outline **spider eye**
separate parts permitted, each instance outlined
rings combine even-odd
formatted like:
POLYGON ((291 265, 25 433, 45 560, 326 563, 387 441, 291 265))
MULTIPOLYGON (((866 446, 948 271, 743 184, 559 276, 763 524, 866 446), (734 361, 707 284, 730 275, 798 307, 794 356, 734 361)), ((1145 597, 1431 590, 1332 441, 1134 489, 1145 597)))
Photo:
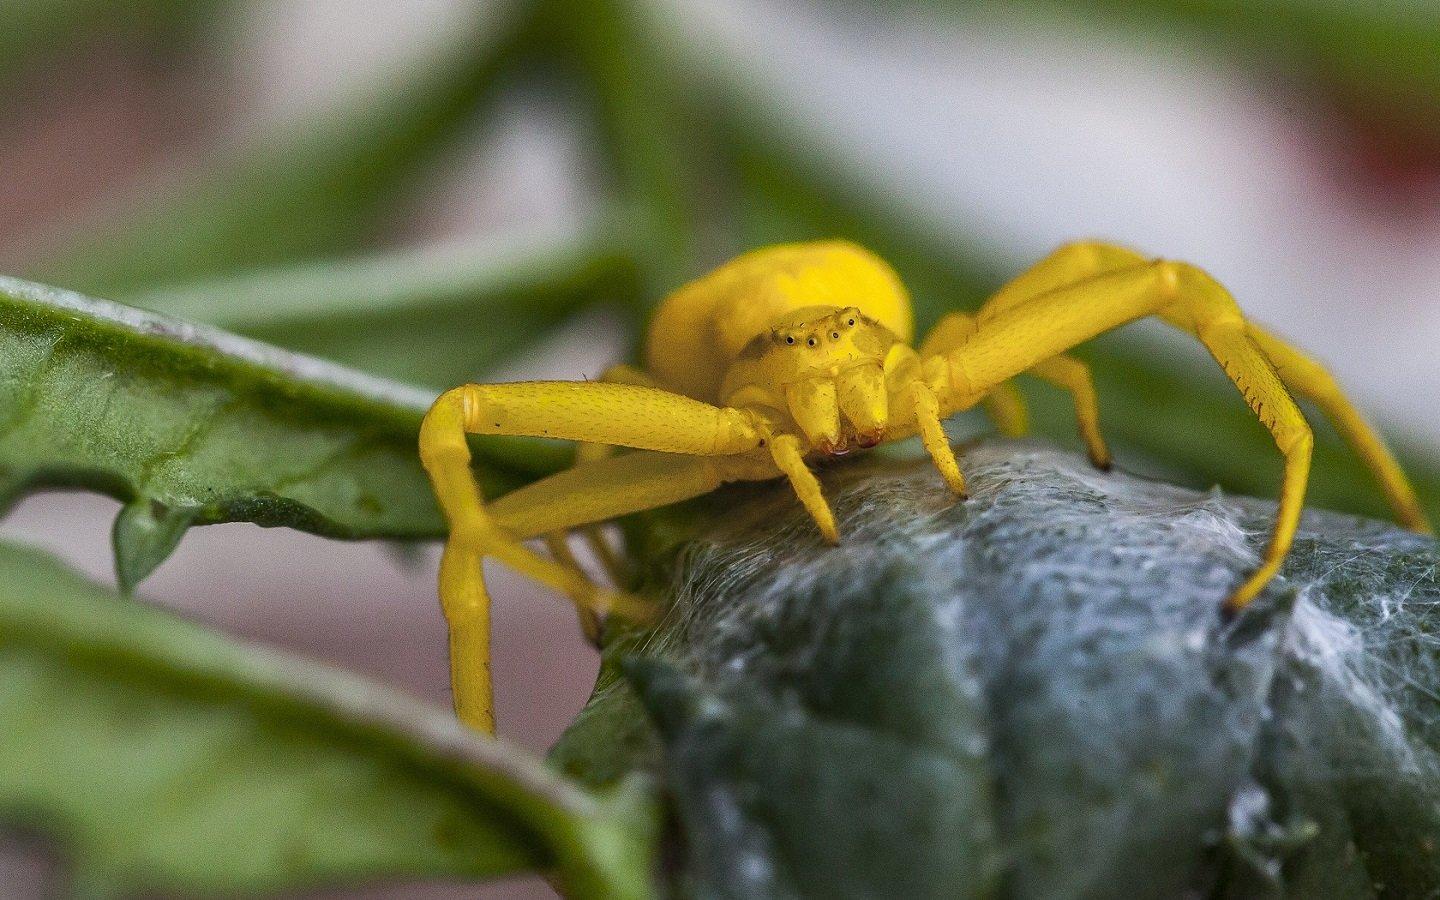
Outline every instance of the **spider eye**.
POLYGON ((795 338, 792 336, 786 336, 786 343, 793 345, 795 342, 795 338))
POLYGON ((838 332, 832 332, 832 339, 834 339, 838 340, 840 336, 838 332))
POLYGON ((856 320, 854 318, 850 318, 847 322, 847 326, 852 327, 856 324, 856 320))
POLYGON ((807 346, 812 347, 816 346, 817 340, 812 337, 807 340, 807 346))

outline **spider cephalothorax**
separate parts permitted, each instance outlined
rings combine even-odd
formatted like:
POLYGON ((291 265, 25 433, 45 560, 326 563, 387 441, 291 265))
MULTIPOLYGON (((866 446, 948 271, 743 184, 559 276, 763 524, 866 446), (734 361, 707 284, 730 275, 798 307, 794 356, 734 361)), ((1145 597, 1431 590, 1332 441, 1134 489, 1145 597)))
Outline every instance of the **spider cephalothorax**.
POLYGON ((481 563, 489 555, 570 594, 592 636, 598 615, 611 611, 644 616, 644 602, 590 583, 558 535, 709 492, 726 481, 786 478, 827 540, 839 541, 839 529, 808 461, 918 434, 951 491, 963 497, 965 479, 940 423, 944 417, 982 402, 1004 433, 1024 432, 1025 410, 1008 381, 1024 372, 1070 391, 1089 456, 1101 469, 1110 466, 1088 368, 1065 353, 1077 344, 1139 317, 1155 315, 1202 341, 1273 436, 1286 461, 1277 521, 1262 563, 1224 602, 1233 611, 1252 600, 1279 569, 1296 532, 1308 477, 1313 437, 1290 392, 1312 399, 1371 468, 1401 522, 1420 531, 1428 527, 1411 488, 1393 457, 1320 365, 1243 316, 1232 297, 1209 275, 1189 264, 1149 259, 1127 248, 1095 242, 1066 245, 1003 287, 975 315, 951 313, 915 348, 910 304, 900 279, 878 256, 845 241, 774 246, 748 253, 674 292, 659 305, 647 334, 644 369, 618 365, 597 382, 540 382, 461 386, 441 396, 421 426, 420 454, 452 529, 439 574, 441 600, 451 633, 452 685, 458 715, 474 727, 493 732, 488 658, 489 616, 481 563), (576 467, 485 503, 471 471, 465 432, 553 437, 581 442, 576 467), (553 560, 526 549, 521 541, 549 535, 553 560))
POLYGON ((753 409, 764 416, 770 428, 800 432, 811 448, 823 455, 843 455, 853 446, 872 447, 883 441, 888 420, 889 392, 883 367, 890 352, 901 341, 884 325, 864 315, 857 307, 815 307, 798 308, 752 339, 727 370, 718 395, 725 405, 753 409))

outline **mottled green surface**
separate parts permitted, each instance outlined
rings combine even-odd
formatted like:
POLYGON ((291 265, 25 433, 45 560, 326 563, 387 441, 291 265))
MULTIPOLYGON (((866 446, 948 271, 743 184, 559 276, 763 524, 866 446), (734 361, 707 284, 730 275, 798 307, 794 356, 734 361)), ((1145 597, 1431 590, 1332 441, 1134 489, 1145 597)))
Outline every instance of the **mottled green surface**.
POLYGON ((556 777, 525 753, 465 731, 448 713, 359 678, 229 639, 153 607, 107 594, 40 552, 0 546, 0 821, 55 844, 77 894, 132 896, 150 887, 171 896, 224 895, 396 877, 481 877, 536 869, 551 870, 582 897, 648 897, 652 810, 638 784, 606 796, 591 796, 556 777))
POLYGON ((1284 575, 1236 623, 1221 622, 1219 603, 1257 559, 1273 507, 1095 471, 1080 459, 1032 444, 986 444, 965 454, 973 497, 953 506, 928 464, 890 460, 837 466, 825 479, 845 531, 841 547, 824 546, 783 488, 736 488, 692 509, 692 526, 662 525, 678 556, 653 545, 654 583, 674 593, 676 605, 656 636, 612 643, 598 696, 556 750, 556 763, 577 776, 603 782, 634 765, 659 767, 673 796, 678 823, 678 883, 709 896, 966 896, 1091 897, 1428 895, 1440 888, 1440 732, 1437 550, 1434 541, 1353 517, 1311 512, 1284 575), (640 723, 640 707, 616 669, 627 672, 660 736, 640 723))
MULTIPOLYGON (((13 279, 0 279, 0 509, 28 490, 46 486, 80 486, 109 493, 126 503, 114 529, 120 583, 132 587, 160 563, 190 525, 232 521, 294 527, 336 537, 435 538, 445 533, 415 447, 420 420, 433 394, 200 328, 13 279)), ((501 440, 485 443, 485 473, 494 489, 557 467, 562 459, 550 446, 501 440)))

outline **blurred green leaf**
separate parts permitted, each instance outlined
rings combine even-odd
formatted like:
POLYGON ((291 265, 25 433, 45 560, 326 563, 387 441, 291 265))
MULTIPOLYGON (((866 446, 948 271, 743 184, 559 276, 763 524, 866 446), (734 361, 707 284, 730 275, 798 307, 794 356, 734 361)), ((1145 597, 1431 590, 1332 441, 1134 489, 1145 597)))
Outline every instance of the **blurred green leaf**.
POLYGON ((645 10, 637 0, 542 0, 541 32, 549 62, 570 75, 593 111, 599 147, 618 203, 630 219, 633 236, 632 246, 646 281, 646 300, 651 304, 677 285, 695 276, 700 232, 699 173, 705 151, 696 131, 703 128, 704 117, 696 116, 666 72, 659 41, 645 10))
POLYGON ((122 29, 133 29, 150 37, 174 39, 176 34, 187 32, 214 14, 216 8, 234 0, 135 0, 120 4, 107 0, 9 0, 0 4, 0 79, 27 61, 62 50, 88 33, 112 33, 122 29))
MULTIPOLYGON (((0 508, 27 490, 45 486, 78 486, 107 493, 125 502, 114 531, 118 578, 129 589, 164 560, 190 525, 234 521, 293 527, 333 537, 434 538, 445 532, 415 449, 420 420, 433 394, 207 329, 18 280, 0 278, 0 508)), ((491 491, 560 467, 566 455, 557 448, 536 442, 500 440, 477 448, 491 491)))
POLYGON ((532 4, 519 0, 503 0, 476 13, 474 25, 453 35, 438 58, 418 61, 398 84, 388 84, 317 120, 309 117, 287 133, 256 141, 250 150, 160 188, 118 227, 91 237, 29 273, 34 279, 89 293, 111 297, 352 248, 369 237, 384 207, 453 136, 478 119, 504 71, 527 40, 532 4))
POLYGON ((579 235, 489 239, 359 259, 331 261, 217 280, 129 298, 135 305, 181 319, 204 322, 269 343, 357 367, 374 374, 440 389, 470 380, 523 351, 568 316, 585 307, 601 304, 629 307, 638 302, 637 272, 627 253, 619 252, 616 239, 597 230, 579 235))
POLYGON ((550 869, 577 897, 648 897, 653 810, 637 784, 605 796, 585 794, 517 750, 466 731, 450 715, 362 679, 255 646, 247 646, 144 604, 111 596, 41 553, 0 544, 0 818, 54 840, 68 860, 75 894, 232 895, 383 878, 482 877, 550 869))

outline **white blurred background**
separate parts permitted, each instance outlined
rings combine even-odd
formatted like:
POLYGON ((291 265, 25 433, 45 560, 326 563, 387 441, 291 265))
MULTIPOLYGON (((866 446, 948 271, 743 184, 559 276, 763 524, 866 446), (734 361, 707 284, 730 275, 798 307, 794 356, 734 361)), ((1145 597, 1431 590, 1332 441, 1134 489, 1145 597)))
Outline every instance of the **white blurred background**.
MULTIPOLYGON (((888 17, 801 0, 670 0, 692 24, 687 38, 720 46, 792 118, 822 132, 834 153, 923 208, 938 226, 981 237, 1017 270, 1063 240, 1094 234, 1203 264, 1234 290, 1244 307, 1331 363, 1362 405, 1419 437, 1440 441, 1434 350, 1440 339, 1440 159, 1418 158, 1399 168, 1373 165, 1362 145, 1309 95, 1217 59, 1206 60, 1159 39, 1144 49, 1106 33, 982 18, 941 20, 918 12, 888 17)), ((0 108, 0 271, 15 271, 97 217, 120 209, 155 178, 223 146, 310 115, 428 52, 473 6, 462 0, 410 0, 373 5, 335 0, 275 0, 251 5, 225 25, 233 39, 226 57, 178 73, 102 36, 56 65, 23 73, 21 96, 0 108)), ((236 524, 195 529, 143 588, 144 595, 231 632, 365 672, 443 705, 447 700, 444 630, 433 594, 434 553, 406 566, 388 549, 236 524)), ((596 210, 582 137, 562 103, 520 87, 503 105, 504 128, 482 131, 396 211, 384 243, 397 247, 518 228, 567 227, 596 210)), ((542 754, 583 703, 598 663, 564 602, 492 566, 499 728, 509 738, 542 754)), ((30 498, 0 524, 0 537, 46 546, 100 581, 112 582, 108 528, 119 505, 90 495, 51 493, 30 498)), ((622 351, 618 329, 602 317, 590 319, 500 378, 594 376, 622 351)), ((13 858, 0 864, 0 896, 38 896, 35 873, 13 858)), ((476 896, 474 886, 406 886, 324 896, 476 896)), ((538 879, 478 887, 480 897, 549 896, 538 879)))

